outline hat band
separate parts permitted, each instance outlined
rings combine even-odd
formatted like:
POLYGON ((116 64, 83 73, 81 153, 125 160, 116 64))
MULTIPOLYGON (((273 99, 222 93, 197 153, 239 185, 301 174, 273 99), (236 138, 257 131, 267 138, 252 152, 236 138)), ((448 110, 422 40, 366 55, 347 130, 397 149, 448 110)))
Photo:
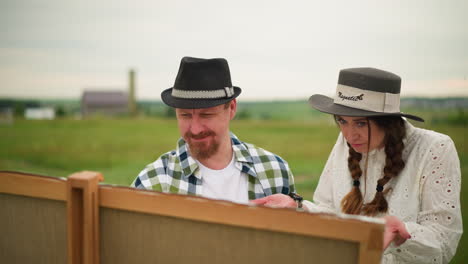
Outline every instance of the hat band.
POLYGON ((337 104, 368 111, 387 113, 393 113, 400 112, 400 94, 396 94, 380 92, 365 90, 345 85, 338 84, 335 95, 334 99, 334 103, 337 104))
POLYGON ((234 94, 234 88, 232 87, 225 87, 224 89, 212 90, 201 90, 195 91, 181 90, 173 88, 172 91, 172 96, 175 97, 187 99, 205 99, 224 98, 228 98, 233 96, 234 94))

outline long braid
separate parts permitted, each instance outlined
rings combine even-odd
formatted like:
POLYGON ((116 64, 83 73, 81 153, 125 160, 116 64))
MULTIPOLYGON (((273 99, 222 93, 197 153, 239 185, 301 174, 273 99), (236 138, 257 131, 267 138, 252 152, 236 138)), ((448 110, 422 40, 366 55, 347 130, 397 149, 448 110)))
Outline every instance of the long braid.
POLYGON ((360 166, 360 162, 362 158, 362 154, 357 152, 350 146, 349 147, 348 167, 353 181, 353 187, 351 191, 342 199, 341 203, 342 211, 348 214, 359 214, 361 210, 363 199, 362 194, 359 187, 360 183, 360 178, 362 175, 362 170, 360 166))
POLYGON ((385 139, 384 137, 386 159, 384 169, 383 168, 384 176, 377 181, 377 191, 373 200, 369 203, 362 206, 362 213, 365 215, 373 216, 379 213, 386 213, 388 209, 388 204, 385 198, 384 186, 393 178, 398 176, 398 174, 405 168, 405 162, 403 161, 402 154, 404 147, 403 139, 406 135, 406 131, 404 127, 404 121, 399 117, 380 117, 371 119, 385 131, 385 139))

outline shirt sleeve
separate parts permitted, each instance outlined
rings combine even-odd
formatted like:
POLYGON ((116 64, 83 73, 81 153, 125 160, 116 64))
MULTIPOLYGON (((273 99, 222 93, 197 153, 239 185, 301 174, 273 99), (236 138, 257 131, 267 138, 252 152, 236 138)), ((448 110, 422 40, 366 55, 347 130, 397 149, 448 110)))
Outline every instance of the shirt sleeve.
POLYGON ((167 162, 164 155, 154 162, 146 166, 138 175, 135 179, 130 186, 135 188, 142 189, 158 191, 163 192, 165 188, 164 187, 168 184, 164 184, 165 180, 168 176, 166 172, 166 166, 167 162))
POLYGON ((339 209, 335 208, 333 198, 333 167, 337 149, 337 145, 340 140, 339 136, 337 143, 330 154, 325 166, 319 179, 319 182, 314 194, 313 198, 314 202, 304 201, 303 205, 306 211, 317 213, 333 213, 331 214, 339 213, 339 209))
POLYGON ((398 247, 389 247, 386 253, 391 253, 391 258, 406 263, 448 263, 454 255, 456 251, 458 243, 462 233, 462 223, 460 203, 460 193, 461 181, 460 164, 456 150, 452 140, 447 137, 442 140, 436 141, 428 150, 422 170, 420 189, 420 211, 418 214, 416 222, 405 222, 406 227, 411 235, 411 239, 407 240, 404 244, 398 247))
POLYGON ((289 192, 296 192, 294 180, 293 174, 289 167, 290 166, 286 163, 287 170, 288 176, 289 188, 289 192))

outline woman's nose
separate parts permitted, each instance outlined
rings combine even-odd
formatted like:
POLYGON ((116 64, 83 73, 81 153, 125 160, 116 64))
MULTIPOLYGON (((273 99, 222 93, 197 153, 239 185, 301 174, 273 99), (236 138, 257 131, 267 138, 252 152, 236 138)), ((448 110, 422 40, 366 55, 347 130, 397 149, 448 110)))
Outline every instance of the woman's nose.
POLYGON ((344 131, 342 131, 344 135, 348 142, 349 141, 353 141, 359 138, 359 134, 355 128, 351 126, 347 126, 347 127, 342 130, 344 131))

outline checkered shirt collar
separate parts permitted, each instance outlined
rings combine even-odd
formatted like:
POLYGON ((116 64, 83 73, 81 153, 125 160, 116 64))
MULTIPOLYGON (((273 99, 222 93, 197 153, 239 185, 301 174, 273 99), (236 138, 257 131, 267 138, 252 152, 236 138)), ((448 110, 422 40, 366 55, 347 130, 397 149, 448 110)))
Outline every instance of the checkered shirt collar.
MULTIPOLYGON (((199 179, 201 179, 201 177, 198 164, 195 160, 190 154, 188 150, 188 145, 185 140, 181 137, 177 143, 176 154, 180 161, 181 170, 183 174, 183 177, 187 178, 191 175, 193 175, 199 179)), ((241 162, 243 166, 239 169, 255 177, 258 177, 254 169, 253 171, 253 164, 254 162, 248 150, 244 144, 238 139, 236 135, 231 132, 230 133, 233 151, 235 156, 236 162, 241 162)))

